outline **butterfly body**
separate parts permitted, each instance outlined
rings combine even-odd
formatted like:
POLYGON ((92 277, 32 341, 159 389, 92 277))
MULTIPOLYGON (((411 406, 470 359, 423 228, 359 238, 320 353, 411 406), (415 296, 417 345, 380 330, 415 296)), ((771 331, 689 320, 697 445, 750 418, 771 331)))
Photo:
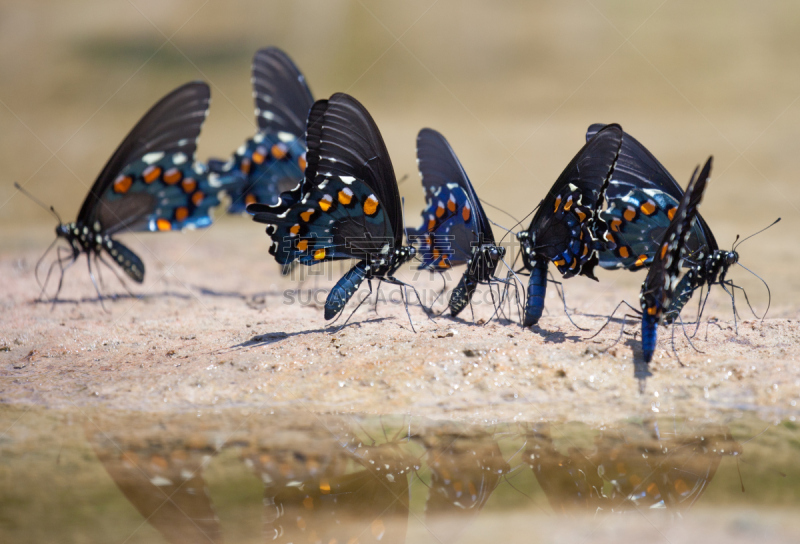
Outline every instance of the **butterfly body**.
POLYGON ((437 131, 427 128, 420 130, 417 139, 418 164, 426 194, 426 208, 422 211, 423 225, 414 232, 422 262, 418 268, 441 272, 457 265, 465 264, 467 269, 451 295, 448 307, 452 316, 456 316, 469 304, 478 285, 492 282, 498 265, 505 254, 505 248, 496 245, 490 224, 471 183, 455 153, 445 138, 437 131))
MULTIPOLYGON (((599 254, 599 263, 602 268, 636 270, 650 266, 658 246, 658 242, 674 216, 684 192, 669 172, 644 146, 628 133, 624 133, 619 158, 606 192, 608 207, 600 215, 609 226, 610 246, 599 254)), ((676 294, 665 314, 666 322, 672 322, 698 287, 723 282, 728 270, 739 258, 737 252, 720 249, 709 226, 698 213, 685 244, 686 253, 681 265, 689 269, 676 288, 676 294)), ((595 123, 586 131, 588 141, 605 125, 595 123)))
POLYGON ((542 267, 552 261, 564 278, 581 275, 597 280, 592 271, 599 261, 599 251, 608 246, 608 227, 597 212, 602 206, 608 181, 615 167, 622 140, 622 129, 617 125, 607 125, 592 138, 576 155, 562 173, 541 203, 528 228, 516 235, 520 243, 524 267, 530 271, 537 270, 531 275, 525 321, 525 327, 537 323, 542 314, 546 282, 546 273, 542 274, 542 267))
POLYGON ((273 242, 269 251, 281 265, 297 261, 306 265, 341 259, 355 259, 359 261, 337 284, 327 298, 325 309, 326 320, 339 314, 363 280, 376 278, 391 283, 402 284, 393 277, 401 265, 417 254, 413 247, 404 246, 400 197, 392 164, 377 126, 365 108, 349 95, 338 93, 327 100, 317 100, 309 113, 306 132, 308 162, 304 178, 297 188, 282 194, 277 205, 251 204, 247 209, 255 221, 268 224, 267 231, 273 242))
POLYGON ((657 338, 657 326, 661 321, 664 314, 670 307, 678 281, 678 277, 686 249, 687 242, 692 232, 692 227, 696 220, 698 206, 703 196, 710 173, 712 159, 710 158, 699 173, 695 172, 669 226, 665 231, 657 247, 653 260, 641 289, 640 300, 642 311, 642 345, 645 363, 650 363, 654 352, 657 338))
MULTIPOLYGON (((75 221, 56 227, 56 237, 68 242, 71 260, 66 266, 73 264, 82 253, 88 255, 90 275, 94 281, 91 265, 92 259, 108 265, 103 256, 107 254, 134 281, 141 283, 146 270, 139 256, 113 237, 120 232, 155 232, 208 227, 211 223, 211 208, 219 204, 219 182, 214 176, 209 176, 206 167, 194 161, 197 140, 208 110, 210 95, 208 85, 202 82, 193 82, 181 86, 165 96, 144 115, 118 147, 101 172, 89 192, 75 221)), ((64 258, 59 258, 51 267, 57 264, 65 271, 64 258)))
POLYGON ((247 204, 278 205, 281 194, 295 187, 302 178, 306 165, 306 146, 304 133, 307 116, 314 101, 303 75, 291 59, 282 50, 269 46, 256 52, 252 64, 252 80, 256 119, 258 130, 254 137, 247 140, 233 155, 229 162, 213 159, 209 161, 209 168, 220 176, 221 182, 232 199, 227 212, 236 214, 245 212, 247 204))

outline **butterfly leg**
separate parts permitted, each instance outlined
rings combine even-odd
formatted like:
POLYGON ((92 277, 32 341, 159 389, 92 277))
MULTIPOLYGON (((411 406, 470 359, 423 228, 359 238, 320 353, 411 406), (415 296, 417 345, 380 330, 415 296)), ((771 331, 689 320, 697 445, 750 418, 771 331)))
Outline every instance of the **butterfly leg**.
POLYGON ((735 329, 735 333, 738 337, 738 330, 737 313, 735 303, 735 298, 733 292, 733 290, 729 291, 725 283, 720 281, 720 285, 722 288, 728 295, 731 299, 732 303, 734 321, 735 329))
MULTIPOLYGON (((390 275, 382 279, 388 283, 393 284, 401 287, 401 295, 410 325, 411 325, 412 331, 416 333, 410 313, 407 297, 406 288, 411 287, 421 307, 422 306, 422 302, 418 292, 414 287, 390 275)), ((426 314, 430 320, 435 322, 435 321, 426 311, 426 314)))
MULTIPOLYGON (((679 315, 678 316, 682 330, 690 346, 697 352, 702 354, 703 352, 696 347, 693 343, 690 337, 686 331, 685 325, 679 315)), ((673 337, 674 335, 674 323, 673 325, 673 337)), ((673 340, 673 352, 674 350, 674 338, 673 340)), ((679 358, 678 360, 679 364, 680 362, 679 358)), ((685 366, 682 364, 681 362, 681 366, 685 366)), ((677 353, 676 358, 677 360, 677 353)))
POLYGON ((628 303, 623 299, 615 308, 612 313, 601 328, 595 333, 587 338, 587 340, 593 339, 602 332, 602 331, 612 320, 614 316, 617 311, 623 304, 627 306, 639 316, 641 313, 640 311, 634 308, 628 303))
POLYGON ((98 297, 101 307, 105 312, 110 313, 104 304, 103 297, 101 292, 92 267, 92 255, 89 253, 86 254, 87 261, 87 265, 90 278, 97 293, 98 297))
MULTIPOLYGON (((103 258, 102 254, 98 254, 99 261, 105 266, 111 270, 111 271, 129 295, 130 297, 134 298, 138 298, 138 295, 134 294, 130 289, 122 276, 118 273, 116 268, 103 258)), ((99 265, 98 268, 99 271, 99 265)))
MULTIPOLYGON (((46 288, 49 282, 49 280, 54 269, 57 266, 61 267, 61 261, 65 258, 61 256, 61 250, 65 249, 67 248, 59 247, 57 250, 57 258, 52 262, 48 268, 48 271, 43 284, 41 284, 41 290, 39 296, 37 300, 41 302, 45 301, 44 297, 46 293, 46 288)), ((71 253, 68 254, 66 258, 68 258, 71 253)))
POLYGON ((52 306, 51 310, 55 308, 55 305, 58 300, 58 297, 63 286, 63 279, 66 272, 69 268, 77 262, 77 258, 79 254, 77 255, 73 252, 67 257, 71 261, 65 266, 63 266, 63 262, 60 256, 60 251, 59 256, 58 262, 60 269, 60 276, 56 292, 53 298, 52 302, 52 306))
MULTIPOLYGON (((39 287, 44 290, 45 283, 44 287, 39 278, 38 270, 41 264, 44 260, 47 255, 58 242, 59 240, 57 237, 51 244, 42 256, 41 256, 37 262, 34 270, 35 274, 35 278, 39 287)), ((48 270, 48 278, 50 273, 48 270)), ((40 298, 41 300, 41 293, 40 298)))

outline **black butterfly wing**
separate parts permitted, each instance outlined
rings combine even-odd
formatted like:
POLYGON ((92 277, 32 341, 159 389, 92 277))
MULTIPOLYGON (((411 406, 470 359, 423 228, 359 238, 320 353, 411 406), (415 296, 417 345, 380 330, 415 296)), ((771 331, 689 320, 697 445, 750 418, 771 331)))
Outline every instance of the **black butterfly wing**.
POLYGON ((253 58, 252 69, 252 81, 254 93, 257 121, 260 131, 286 132, 298 138, 303 136, 309 111, 314 101, 304 76, 286 53, 276 47, 268 47, 258 50, 253 58))
POLYGON ((317 101, 310 111, 307 128, 307 165, 303 183, 295 190, 281 195, 281 203, 275 206, 254 204, 247 207, 255 221, 269 224, 267 231, 274 240, 270 252, 281 262, 290 262, 296 258, 308 263, 325 259, 374 257, 402 244, 403 228, 399 193, 391 161, 377 126, 365 108, 349 95, 339 93, 326 100, 317 101))
MULTIPOLYGON (((607 190, 606 198, 610 205, 616 200, 623 198, 632 191, 638 189, 653 189, 670 195, 676 204, 680 202, 684 192, 675 179, 650 151, 631 135, 626 132, 623 137, 619 158, 607 190)), ((701 228, 701 237, 693 235, 690 239, 687 247, 693 252, 701 251, 707 245, 709 253, 719 248, 710 228, 702 217, 698 213, 697 220, 701 228)), ((606 126, 598 123, 590 126, 586 134, 587 141, 606 126)), ((643 210, 635 210, 636 217, 630 221, 636 221, 643 210)))
POLYGON ((157 197, 147 192, 131 192, 124 202, 104 207, 101 203, 125 167, 152 154, 169 158, 180 157, 179 164, 193 164, 200 130, 207 114, 210 100, 210 90, 205 82, 190 82, 174 90, 159 101, 139 121, 115 151, 99 175, 86 198, 78 215, 78 222, 88 226, 99 222, 102 231, 117 231, 122 224, 126 228, 132 228, 151 212, 157 201, 157 197))
POLYGON ((692 226, 696 218, 698 206, 702 199, 711 170, 712 158, 709 158, 698 175, 696 169, 672 221, 666 230, 659 244, 646 278, 642 286, 641 297, 642 309, 648 315, 659 320, 664 309, 669 306, 677 280, 687 240, 692 231, 692 226))
POLYGON ((603 204, 605 191, 618 159, 623 133, 620 125, 607 125, 582 147, 564 170, 541 203, 528 229, 528 235, 532 242, 534 251, 554 262, 565 278, 579 273, 594 278, 592 271, 598 260, 597 251, 599 242, 595 237, 603 235, 597 227, 598 213, 603 204))
MULTIPOLYGON (((479 234, 485 243, 494 243, 493 233, 487 217, 468 177, 455 152, 442 134, 432 129, 424 128, 419 133, 417 139, 417 150, 418 166, 428 201, 432 201, 431 197, 436 188, 450 184, 457 184, 466 193, 479 234)), ((456 214, 462 211, 456 209, 456 214)))

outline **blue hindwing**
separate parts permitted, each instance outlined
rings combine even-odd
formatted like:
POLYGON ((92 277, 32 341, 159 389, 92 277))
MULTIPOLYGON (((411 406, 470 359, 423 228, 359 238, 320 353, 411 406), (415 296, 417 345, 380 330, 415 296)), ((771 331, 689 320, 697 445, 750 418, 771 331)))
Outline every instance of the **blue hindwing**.
POLYGON ((418 253, 423 260, 418 269, 443 270, 456 265, 465 264, 471 257, 476 248, 478 237, 476 219, 466 193, 462 187, 455 183, 434 187, 434 192, 427 195, 427 207, 422 211, 423 225, 415 231, 415 241, 418 246, 418 253))
POLYGON ((238 149, 227 163, 210 163, 215 171, 219 174, 221 183, 231 199, 228 213, 244 213, 248 204, 257 203, 269 205, 276 205, 282 192, 288 191, 298 185, 303 176, 306 164, 306 150, 304 137, 297 137, 287 132, 270 132, 259 133, 238 149))
MULTIPOLYGON (((599 265, 606 269, 623 268, 629 270, 637 270, 650 266, 664 232, 667 228, 678 206, 678 202, 670 195, 662 191, 650 189, 634 189, 622 196, 610 200, 609 207, 600 214, 608 226, 607 240, 612 248, 600 252, 599 265)), ((694 223, 692 238, 701 239, 702 231, 699 223, 694 223)))
POLYGON ((102 196, 104 213, 119 216, 109 218, 116 226, 112 230, 158 231, 208 227, 212 223, 211 208, 219 205, 219 186, 215 178, 210 178, 204 164, 193 162, 183 153, 167 155, 157 151, 146 155, 141 159, 126 165, 102 196), (127 210, 132 207, 141 208, 134 214, 127 210), (118 225, 114 219, 124 219, 118 225))
POLYGON ((318 176, 317 182, 301 200, 280 215, 264 214, 269 219, 263 220, 256 214, 255 220, 269 223, 268 232, 274 242, 269 251, 281 265, 297 260, 303 264, 310 265, 327 260, 353 258, 363 259, 369 256, 377 256, 393 247, 394 239, 385 211, 375 195, 366 184, 352 177, 334 175, 327 177, 318 176))

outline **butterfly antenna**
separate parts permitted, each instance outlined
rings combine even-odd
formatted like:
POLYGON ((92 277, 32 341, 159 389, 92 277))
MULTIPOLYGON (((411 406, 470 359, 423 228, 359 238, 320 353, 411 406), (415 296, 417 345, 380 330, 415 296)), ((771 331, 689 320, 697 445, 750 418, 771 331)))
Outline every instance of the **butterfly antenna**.
POLYGON ((55 210, 53 206, 49 206, 49 207, 16 182, 13 183, 14 187, 23 194, 29 198, 34 202, 43 208, 48 211, 58 220, 59 224, 63 223, 60 217, 55 210))
POLYGON ((512 232, 512 230, 519 226, 521 224, 529 217, 538 210, 539 206, 538 204, 536 207, 527 214, 521 219, 516 221, 515 225, 512 225, 511 230, 505 229, 503 230, 507 230, 507 234, 502 237, 498 244, 498 245, 503 242, 503 241, 508 234, 512 232))
POLYGON ((514 216, 502 209, 496 206, 495 206, 483 199, 480 199, 481 203, 506 215, 516 222, 519 223, 519 222, 514 216))
POLYGON ((770 228, 776 224, 781 221, 781 218, 779 217, 769 225, 749 236, 736 243, 739 237, 738 234, 736 239, 732 248, 732 251, 739 247, 742 243, 751 238, 761 233, 770 228))

